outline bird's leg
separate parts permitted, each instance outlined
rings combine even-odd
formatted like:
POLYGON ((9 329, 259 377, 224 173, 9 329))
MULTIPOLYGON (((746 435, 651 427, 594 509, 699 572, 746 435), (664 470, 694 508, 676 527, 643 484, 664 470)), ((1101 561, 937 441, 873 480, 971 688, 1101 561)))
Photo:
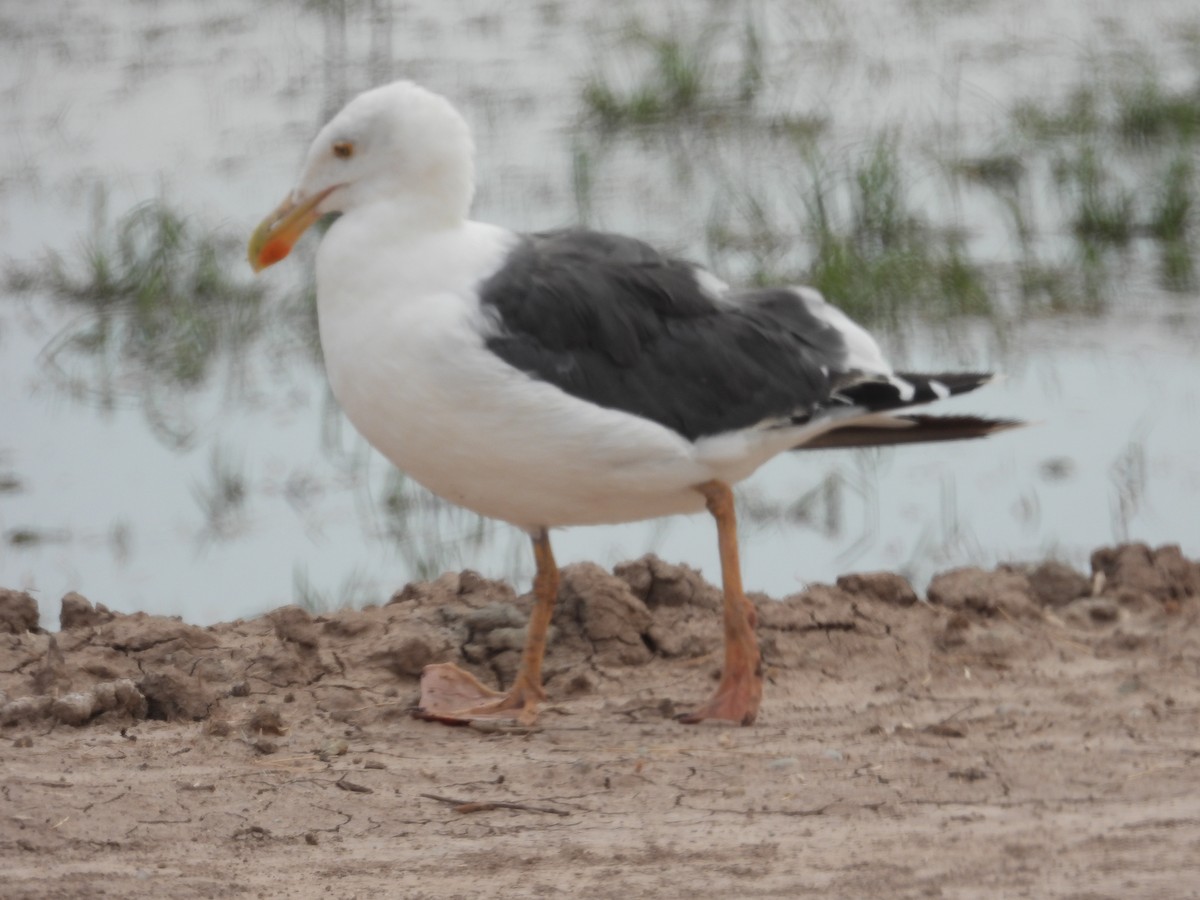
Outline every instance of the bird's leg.
POLYGON ((527 725, 536 720, 538 703, 546 697, 541 682, 541 671, 549 627, 558 591, 559 573, 545 528, 532 535, 537 570, 534 580, 535 603, 530 619, 520 665, 512 686, 506 694, 492 691, 470 674, 450 662, 425 666, 421 680, 421 696, 416 716, 453 724, 488 718, 515 718, 527 725))
POLYGON ((752 603, 745 596, 741 581, 735 513, 732 490, 726 483, 714 480, 697 486, 717 524, 723 585, 724 661, 720 682, 713 696, 697 710, 679 717, 680 721, 689 724, 712 718, 734 721, 742 725, 750 725, 755 721, 762 694, 762 663, 755 632, 757 616, 752 603))
POLYGON ((540 529, 533 537, 533 546, 536 566, 536 572, 533 585, 535 600, 528 627, 520 665, 509 695, 518 694, 526 698, 525 702, 535 707, 537 702, 545 698, 541 674, 548 634, 559 586, 559 571, 553 555, 546 529, 540 529))

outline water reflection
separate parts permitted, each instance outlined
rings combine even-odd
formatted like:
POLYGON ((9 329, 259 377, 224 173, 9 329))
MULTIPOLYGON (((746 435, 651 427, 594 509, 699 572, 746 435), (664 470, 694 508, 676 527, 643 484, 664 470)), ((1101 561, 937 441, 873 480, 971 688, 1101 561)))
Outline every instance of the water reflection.
POLYGON ((226 362, 222 376, 234 385, 240 380, 242 363, 261 339, 263 290, 246 279, 230 278, 230 260, 237 245, 229 236, 202 230, 162 199, 138 205, 113 224, 106 215, 103 193, 98 191, 90 233, 79 238, 74 259, 53 248, 37 263, 11 266, 7 275, 10 292, 48 294, 63 304, 70 320, 46 345, 41 361, 57 385, 78 401, 109 411, 125 398, 140 404, 153 431, 162 439, 184 449, 192 443, 192 430, 185 416, 178 416, 179 394, 203 387, 213 378, 216 359, 226 362))
MULTIPOLYGON (((36 18, 4 31, 10 168, 0 173, 9 259, 0 322, 6 428, 0 440, 0 584, 40 587, 47 609, 68 586, 115 606, 153 604, 203 620, 294 599, 316 609, 380 599, 405 580, 471 564, 495 576, 526 576, 525 538, 433 498, 364 447, 332 403, 320 369, 312 278, 251 280, 241 256, 246 231, 287 185, 311 133, 359 89, 404 74, 454 95, 475 124, 480 153, 480 217, 534 229, 576 223, 628 231, 709 264, 732 282, 811 281, 877 329, 905 365, 1004 367, 1012 378, 966 405, 997 415, 1029 415, 1048 424, 991 448, 801 455, 777 461, 741 491, 750 583, 779 593, 852 567, 898 567, 921 579, 934 566, 1053 551, 1078 559, 1089 543, 1127 536, 1182 540, 1200 477, 1184 453, 1195 408, 1196 176, 1200 90, 1186 46, 1156 41, 1153 67, 1121 41, 1099 72, 1082 59, 1057 73, 1063 92, 1047 97, 1034 76, 1044 44, 993 40, 1013 27, 999 10, 879 4, 874 27, 825 5, 805 16, 784 2, 673 4, 635 10, 562 2, 496 12, 492 5, 329 1, 274 4, 270 25, 247 0, 163 0, 134 12, 100 4, 68 25, 36 18), (964 54, 951 64, 935 53, 942 30, 963 27, 964 54), (956 85, 930 93, 929 72, 956 85), (208 593, 180 583, 219 581, 208 593)), ((615 529, 580 529, 558 543, 561 557, 604 561, 652 550, 715 569, 706 522, 679 519, 615 529)), ((1187 12, 1162 10, 1160 32, 1187 12)))

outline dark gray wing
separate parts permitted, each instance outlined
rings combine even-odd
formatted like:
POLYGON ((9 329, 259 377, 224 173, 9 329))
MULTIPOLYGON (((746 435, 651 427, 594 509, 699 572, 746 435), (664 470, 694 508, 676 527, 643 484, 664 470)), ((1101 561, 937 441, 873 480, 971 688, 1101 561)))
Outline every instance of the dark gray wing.
POLYGON ((803 422, 825 405, 847 402, 831 396, 846 359, 846 342, 836 328, 812 314, 794 291, 760 290, 720 301, 703 291, 694 265, 664 256, 640 241, 598 232, 571 230, 526 236, 499 270, 479 287, 482 303, 496 312, 500 329, 486 339, 487 347, 512 366, 583 400, 655 421, 692 440, 773 420, 803 422))

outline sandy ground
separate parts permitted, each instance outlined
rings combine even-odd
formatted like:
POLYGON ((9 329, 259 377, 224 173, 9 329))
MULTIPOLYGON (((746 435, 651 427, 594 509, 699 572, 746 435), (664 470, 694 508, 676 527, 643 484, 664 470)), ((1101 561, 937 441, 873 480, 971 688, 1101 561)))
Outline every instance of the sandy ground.
POLYGON ((447 727, 410 718, 421 667, 452 658, 494 683, 513 672, 528 598, 469 572, 409 586, 384 606, 317 616, 289 607, 260 618, 200 628, 162 617, 116 615, 74 594, 64 598, 61 632, 41 633, 28 596, 0 591, 0 896, 5 898, 378 897, 1020 897, 1200 897, 1200 566, 1171 549, 1130 545, 1096 551, 1090 576, 1050 563, 1031 569, 959 570, 939 576, 922 599, 894 574, 855 575, 777 602, 759 597, 761 641, 769 667, 764 708, 755 727, 678 725, 670 716, 711 691, 719 656, 718 593, 694 573, 647 557, 609 573, 587 564, 566 569, 547 667, 550 700, 536 727, 447 727))

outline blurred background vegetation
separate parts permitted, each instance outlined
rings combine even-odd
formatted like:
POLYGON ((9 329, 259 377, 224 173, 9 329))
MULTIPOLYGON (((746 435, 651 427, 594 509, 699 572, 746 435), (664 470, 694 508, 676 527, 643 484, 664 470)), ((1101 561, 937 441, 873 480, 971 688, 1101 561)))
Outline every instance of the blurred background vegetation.
MULTIPOLYGON (((516 9, 492 2, 394 4, 388 0, 273 0, 267 16, 250 0, 146 0, 118 7, 86 3, 66 22, 50 8, 10 7, 0 13, 6 130, 0 339, 11 362, 4 402, 10 426, 0 440, 0 577, 13 586, 104 585, 106 603, 132 582, 137 603, 167 591, 166 605, 203 619, 213 600, 157 569, 229 568, 264 603, 295 599, 317 609, 379 599, 404 580, 471 563, 514 578, 525 575, 523 537, 441 503, 375 458, 348 430, 323 385, 308 241, 284 274, 253 280, 243 260, 245 235, 287 188, 312 132, 356 91, 394 77, 413 77, 451 96, 473 123, 480 152, 479 217, 526 229, 581 225, 631 232, 708 265, 731 283, 810 283, 875 331, 902 362, 999 366, 1015 372, 1007 415, 1033 415, 1030 397, 1061 396, 1063 373, 1039 383, 1055 352, 1040 335, 1086 335, 1090 347, 1120 335, 1130 322, 1156 322, 1152 350, 1189 366, 1197 295, 1197 157, 1200 146, 1200 13, 1180 2, 1137 13, 1115 4, 1051 1, 1034 20, 1000 2, 703 2, 595 4, 547 0, 516 9), (121 493, 99 500, 71 479, 117 479, 96 461, 114 453, 129 460, 121 493)), ((1080 557, 1089 541, 1138 533, 1148 514, 1152 428, 1133 404, 1190 404, 1192 395, 1152 394, 1161 378, 1132 365, 1119 436, 1098 427, 1091 467, 1050 428, 1023 438, 1038 446, 1011 477, 978 474, 999 512, 983 512, 941 457, 908 499, 889 495, 895 464, 887 453, 809 457, 802 473, 746 485, 742 514, 770 547, 803 546, 809 563, 785 566, 762 583, 776 591, 851 565, 892 566, 922 578, 934 564, 1034 552, 1080 557), (1052 490, 1084 473, 1102 473, 1103 527, 1065 533, 1049 506, 1066 503, 1052 490)), ((706 564, 691 527, 660 523, 580 540, 568 554, 599 559, 652 548, 706 564)), ((1113 402, 1075 381, 1070 391, 1100 416, 1113 402)))

